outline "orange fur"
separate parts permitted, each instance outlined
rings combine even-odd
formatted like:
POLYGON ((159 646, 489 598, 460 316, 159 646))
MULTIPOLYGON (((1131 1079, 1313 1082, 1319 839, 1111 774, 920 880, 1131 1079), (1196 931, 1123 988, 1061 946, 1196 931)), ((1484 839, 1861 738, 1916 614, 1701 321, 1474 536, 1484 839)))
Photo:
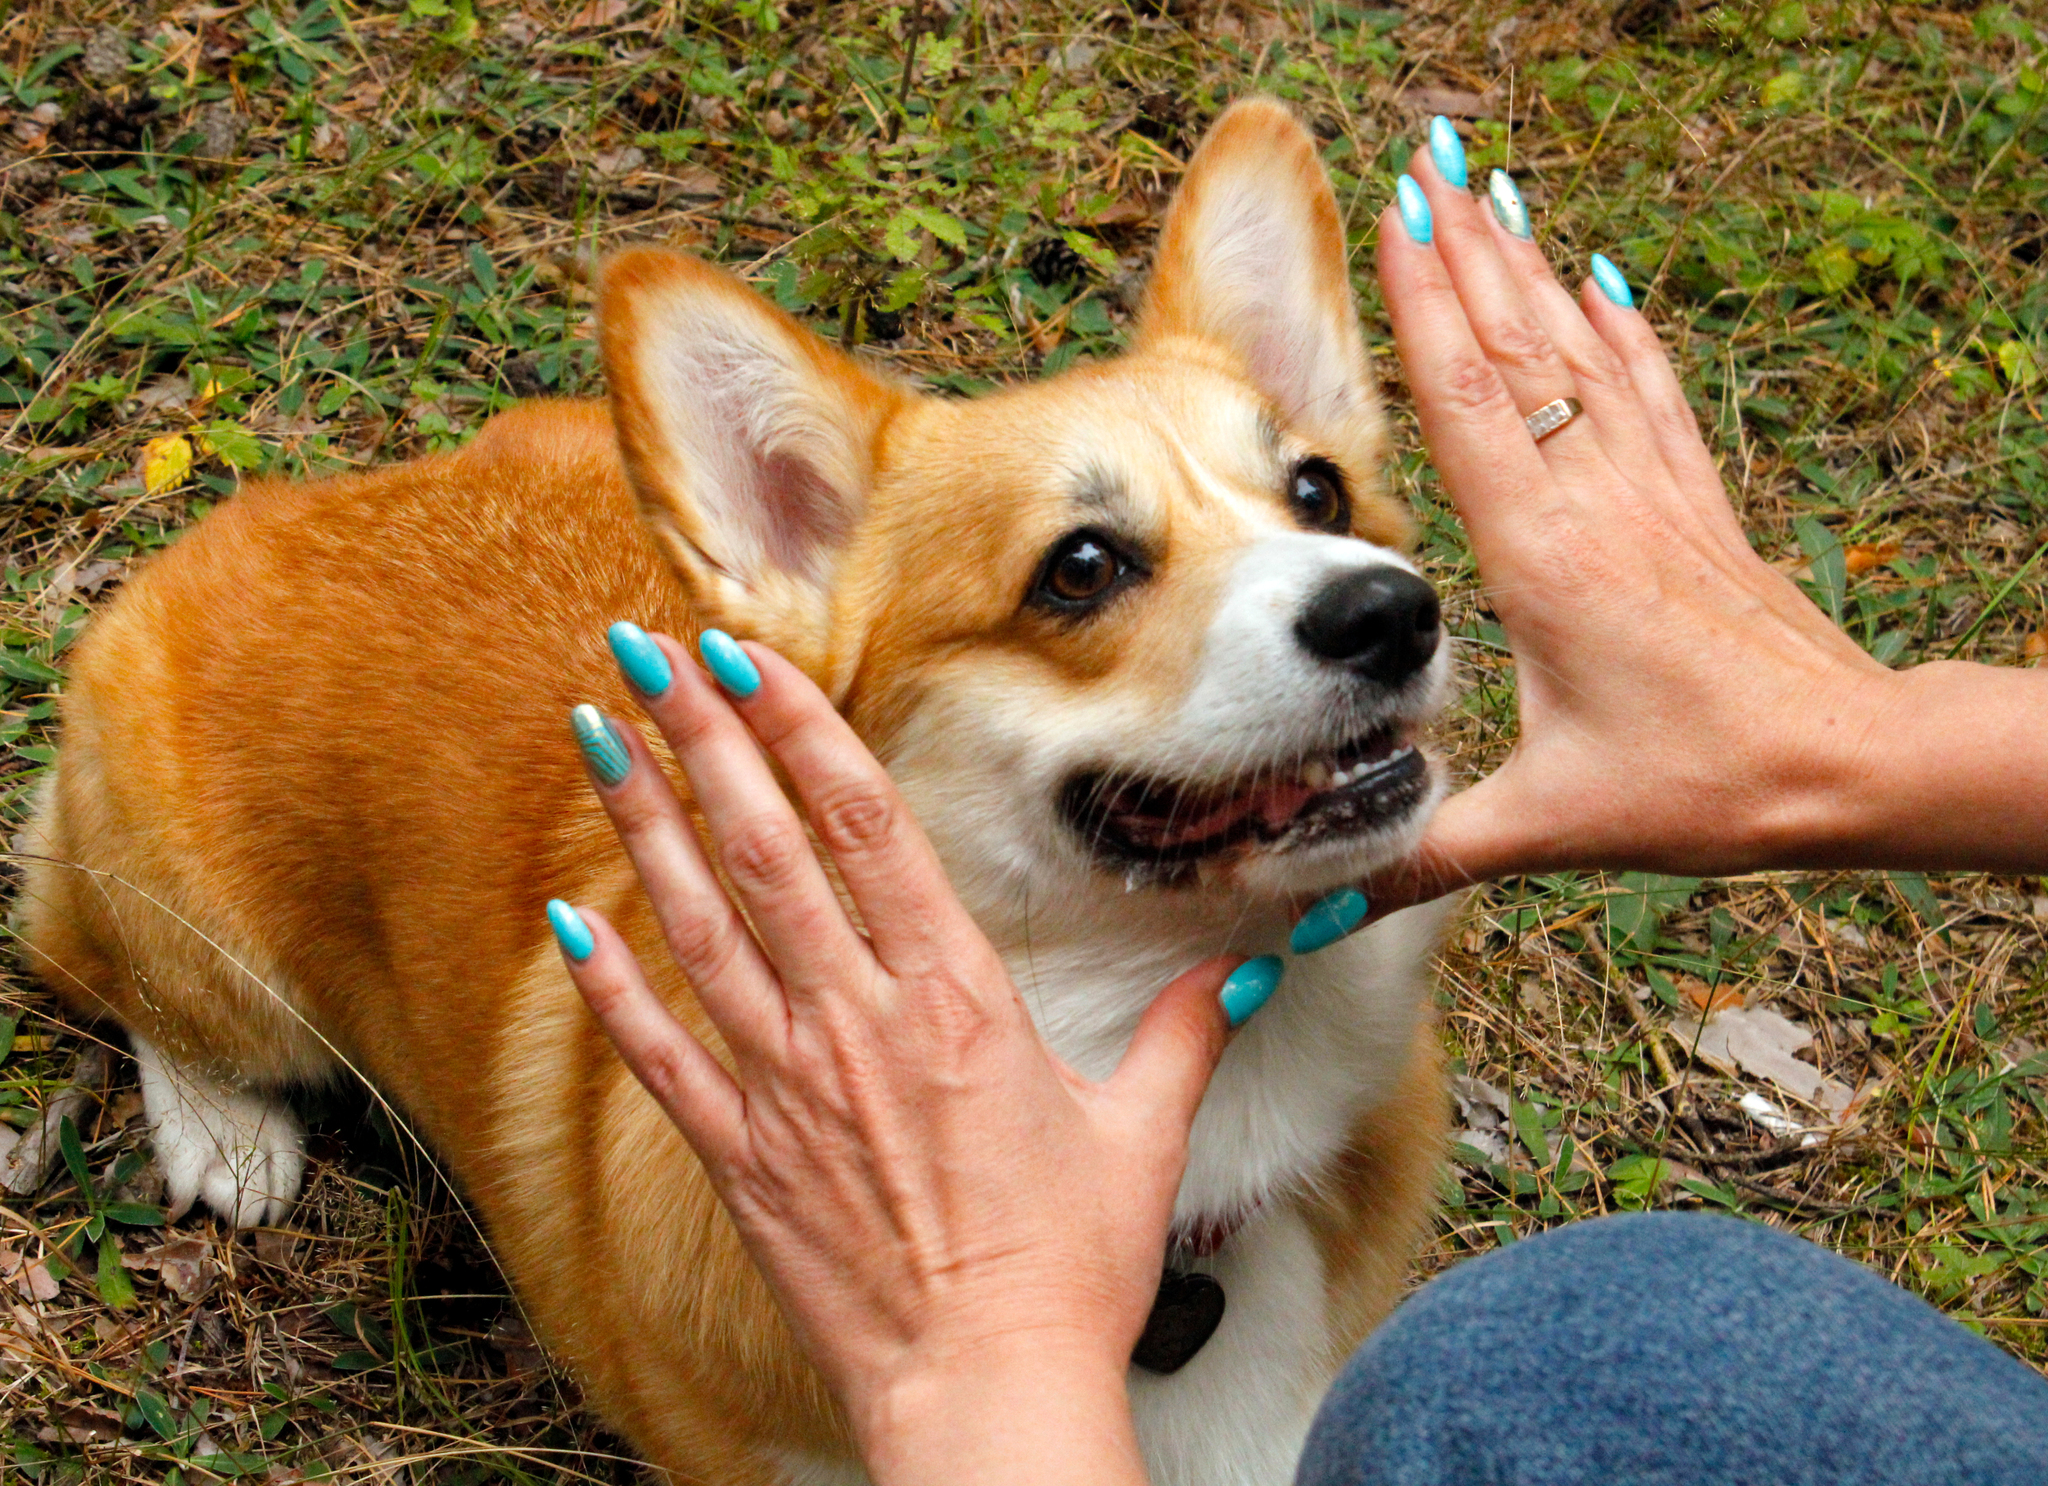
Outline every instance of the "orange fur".
MULTIPOLYGON (((392 1097, 453 1169, 545 1338, 579 1372, 597 1409, 675 1480, 736 1483, 776 1480, 782 1451, 844 1457, 845 1434, 689 1150, 622 1067, 566 980, 541 911, 550 896, 594 906, 618 925, 677 1014, 716 1047, 593 797, 560 719, 579 701, 638 716, 604 648, 604 626, 619 617, 685 637, 713 623, 776 645, 818 680, 886 762, 926 715, 969 687, 1029 697, 1109 696, 1158 707, 1182 690, 1250 501, 1269 499, 1226 411, 1264 412, 1325 450, 1359 493, 1354 530, 1388 545, 1405 538, 1406 515, 1376 491, 1383 440, 1362 358, 1341 398, 1309 382, 1295 408, 1204 313, 1203 279, 1220 271, 1191 231, 1169 231, 1144 332, 1131 356, 966 404, 923 399, 862 369, 715 269, 665 253, 628 253, 607 268, 601 312, 612 406, 539 402, 497 417, 461 452, 311 484, 251 483, 132 580, 72 654, 60 765, 37 820, 24 935, 40 975, 75 1007, 116 1021, 227 1085, 265 1088, 359 1069, 392 1097), (706 315, 769 347, 825 418, 788 434, 801 479, 852 504, 761 535, 705 518, 704 472, 677 458, 676 378, 669 326, 706 315), (1074 448, 1112 449, 1151 480, 1129 503, 1177 560, 1156 594, 1075 632, 1017 607, 1042 549, 1061 532, 1074 448)), ((1443 1109, 1427 1028, 1399 1095, 1361 1119, 1351 1152, 1303 1207, 1326 1257, 1336 1345, 1348 1346, 1390 1307, 1426 1210, 1443 1109)), ((1327 315, 1350 323, 1340 233, 1309 141, 1278 106, 1258 103, 1227 115, 1175 214, 1255 168, 1301 173, 1327 315)))

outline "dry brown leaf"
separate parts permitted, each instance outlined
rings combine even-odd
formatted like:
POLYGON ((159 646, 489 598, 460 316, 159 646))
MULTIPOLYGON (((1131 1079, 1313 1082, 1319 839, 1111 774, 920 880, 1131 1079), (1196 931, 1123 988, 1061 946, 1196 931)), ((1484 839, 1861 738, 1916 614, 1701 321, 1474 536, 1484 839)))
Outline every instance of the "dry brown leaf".
POLYGON ((156 1270, 165 1286, 180 1298, 189 1301, 198 1299, 210 1289, 220 1272, 211 1241, 201 1237, 186 1237, 172 1240, 137 1255, 123 1255, 123 1267, 139 1270, 156 1270))
POLYGON ((1468 119, 1491 118, 1495 106, 1487 96, 1466 91, 1429 85, 1416 85, 1403 90, 1400 101, 1407 107, 1421 113, 1468 119))
POLYGON ((1743 1005, 1743 999, 1740 993, 1727 986, 1711 988, 1700 978, 1680 975, 1675 982, 1676 987, 1690 1003, 1703 1012, 1710 1014, 1743 1005))
POLYGON ((1812 1035, 1804 1028, 1768 1008, 1742 1009, 1738 1007, 1711 1013, 1698 1023, 1673 1023, 1672 1034, 1706 1063, 1734 1077, 1740 1072, 1765 1079, 1792 1096, 1837 1118, 1855 1101, 1855 1091, 1825 1075, 1813 1065, 1792 1056, 1793 1051, 1811 1043, 1812 1035))
POLYGON ((2041 629, 2027 636, 2021 647, 2023 656, 2028 659, 2037 659, 2048 655, 2048 629, 2041 629))
POLYGON ((0 1277, 11 1281, 17 1291, 27 1299, 40 1302, 54 1299, 59 1292, 60 1285, 49 1273, 43 1260, 28 1261, 23 1254, 10 1248, 0 1247, 0 1277))
POLYGON ((575 30, 595 28, 613 25, 625 16, 632 8, 634 0, 590 0, 569 21, 569 29, 575 30))
POLYGON ((1852 576, 1871 570, 1900 556, 1902 552, 1902 545, 1896 540, 1870 544, 1853 544, 1845 550, 1845 563, 1847 573, 1852 576))
POLYGON ((39 1429, 36 1436, 42 1441, 80 1444, 105 1443, 119 1440, 122 1436, 122 1420, 117 1416, 77 1405, 57 1405, 49 1412, 52 1424, 39 1429))

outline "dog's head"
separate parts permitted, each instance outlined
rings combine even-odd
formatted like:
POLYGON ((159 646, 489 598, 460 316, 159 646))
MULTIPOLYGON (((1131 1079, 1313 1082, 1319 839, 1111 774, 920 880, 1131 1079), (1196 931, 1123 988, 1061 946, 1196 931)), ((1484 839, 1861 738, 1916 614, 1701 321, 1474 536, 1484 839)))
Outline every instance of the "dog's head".
POLYGON ((687 585, 700 621, 776 646, 823 684, 900 780, 970 903, 1026 885, 1042 904, 1101 885, 1287 896, 1325 890, 1411 848, 1440 784, 1414 736, 1443 691, 1446 666, 1434 593, 1402 555, 1410 526, 1383 489, 1384 427, 1351 299, 1341 219, 1310 138, 1280 105, 1250 101, 1227 112, 1193 159, 1168 219, 1133 350, 1116 360, 966 403, 923 397, 877 378, 716 269, 670 254, 637 251, 613 260, 604 277, 600 329, 622 451, 648 521, 687 585))

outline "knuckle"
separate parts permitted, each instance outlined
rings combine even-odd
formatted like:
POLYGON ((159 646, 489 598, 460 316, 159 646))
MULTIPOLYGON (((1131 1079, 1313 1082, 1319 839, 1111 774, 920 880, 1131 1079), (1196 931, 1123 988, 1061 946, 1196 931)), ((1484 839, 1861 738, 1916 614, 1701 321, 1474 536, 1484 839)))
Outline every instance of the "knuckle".
POLYGON ((674 959, 695 981, 714 978, 731 964, 741 948, 743 931, 731 912, 696 912, 692 911, 664 923, 664 934, 674 959))
POLYGON ((864 781, 820 800, 815 819, 821 841, 836 855, 874 853, 894 841, 900 814, 890 792, 875 782, 864 781))
POLYGON ((1574 358, 1572 370, 1578 381, 1618 394, 1628 395, 1633 389, 1633 380, 1625 362, 1602 342, 1586 348, 1574 358))
POLYGON ((724 835, 719 851, 727 873, 742 890, 773 894, 796 884, 810 856, 810 849, 792 821, 775 817, 763 817, 741 823, 724 835))
POLYGON ((1495 362, 1517 371, 1535 372, 1554 367, 1558 360, 1553 342, 1537 325, 1526 319, 1515 317, 1488 326, 1482 333, 1482 345, 1495 362))
POLYGON ((1450 410, 1456 413, 1494 413, 1509 400, 1506 386, 1495 366, 1485 358, 1465 355, 1452 358, 1444 367, 1435 384, 1435 390, 1450 410))

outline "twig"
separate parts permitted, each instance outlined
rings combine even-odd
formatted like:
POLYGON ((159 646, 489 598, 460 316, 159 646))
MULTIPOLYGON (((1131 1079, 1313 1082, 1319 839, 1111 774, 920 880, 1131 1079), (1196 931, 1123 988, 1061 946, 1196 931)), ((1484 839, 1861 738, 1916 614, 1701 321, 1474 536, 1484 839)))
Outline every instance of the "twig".
POLYGON ((95 1045, 83 1053, 73 1071, 71 1082, 47 1101, 37 1124, 24 1132, 21 1138, 0 1160, 0 1189, 14 1196, 27 1196, 39 1190, 60 1155, 59 1132, 63 1119, 75 1116, 106 1082, 112 1062, 106 1049, 95 1045))
POLYGON ((923 22, 923 0, 913 0, 911 12, 905 23, 906 27, 905 56, 896 107, 888 121, 885 134, 886 143, 893 144, 897 141, 902 120, 907 116, 907 102, 913 79, 915 60, 923 22))

